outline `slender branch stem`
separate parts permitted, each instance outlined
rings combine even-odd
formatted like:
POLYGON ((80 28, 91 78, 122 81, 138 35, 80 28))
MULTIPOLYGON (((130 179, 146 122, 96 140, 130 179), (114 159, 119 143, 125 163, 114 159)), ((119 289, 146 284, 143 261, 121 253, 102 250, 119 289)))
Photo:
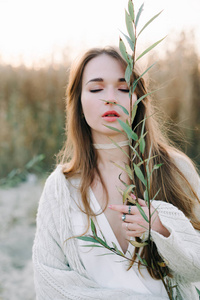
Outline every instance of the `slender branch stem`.
POLYGON ((154 264, 155 265, 158 272, 161 280, 166 290, 168 296, 170 300, 173 300, 172 296, 169 291, 168 287, 165 281, 164 280, 163 276, 160 270, 160 267, 159 267, 153 254, 152 251, 151 245, 149 245, 152 259, 154 264))

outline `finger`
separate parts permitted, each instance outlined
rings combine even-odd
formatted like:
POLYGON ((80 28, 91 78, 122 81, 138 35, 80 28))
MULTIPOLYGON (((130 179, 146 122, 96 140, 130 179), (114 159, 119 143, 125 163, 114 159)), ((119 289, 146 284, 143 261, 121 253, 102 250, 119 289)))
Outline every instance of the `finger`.
POLYGON ((131 224, 129 223, 123 223, 122 225, 125 231, 126 231, 126 235, 129 237, 142 237, 146 231, 147 230, 142 229, 136 225, 131 227, 131 224), (130 227, 132 228, 129 228, 130 227))
POLYGON ((124 205, 109 205, 108 208, 112 209, 112 210, 120 212, 126 214, 128 213, 128 207, 130 206, 124 205))
POLYGON ((143 206, 147 206, 145 201, 139 198, 138 197, 138 201, 139 205, 145 207, 143 206))
MULTIPOLYGON (((107 207, 113 210, 121 213, 122 214, 126 214, 126 216, 131 215, 138 214, 139 212, 138 208, 136 206, 120 205, 110 205, 107 207)), ((121 214, 120 219, 122 216, 121 214)))
POLYGON ((122 223, 122 228, 126 230, 127 231, 137 231, 138 227, 137 224, 132 224, 128 222, 124 223, 126 222, 122 223))
POLYGON ((132 192, 131 196, 135 201, 136 199, 136 197, 132 192))
POLYGON ((147 224, 134 223, 128 222, 123 222, 122 224, 122 228, 128 231, 137 231, 143 233, 147 231, 148 230, 148 226, 144 226, 147 224))
POLYGON ((128 214, 120 213, 119 215, 119 219, 123 221, 123 222, 130 223, 136 223, 140 224, 144 222, 142 216, 141 218, 139 211, 138 213, 138 210, 136 214, 128 214))
POLYGON ((113 210, 116 211, 120 212, 121 213, 120 218, 122 217, 122 214, 125 214, 126 216, 127 217, 131 215, 138 214, 139 212, 138 208, 136 206, 128 205, 130 206, 126 205, 109 205, 108 207, 113 210))
POLYGON ((128 237, 140 237, 141 238, 142 237, 144 233, 143 233, 136 231, 127 231, 126 233, 128 237))

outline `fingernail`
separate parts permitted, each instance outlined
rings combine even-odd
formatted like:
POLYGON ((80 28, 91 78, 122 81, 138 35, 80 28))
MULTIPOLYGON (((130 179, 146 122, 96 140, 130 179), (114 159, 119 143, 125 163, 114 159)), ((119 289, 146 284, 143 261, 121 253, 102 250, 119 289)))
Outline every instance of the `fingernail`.
POLYGON ((135 201, 136 197, 134 194, 131 194, 131 196, 135 201))
POLYGON ((108 208, 112 209, 112 205, 108 205, 108 208))

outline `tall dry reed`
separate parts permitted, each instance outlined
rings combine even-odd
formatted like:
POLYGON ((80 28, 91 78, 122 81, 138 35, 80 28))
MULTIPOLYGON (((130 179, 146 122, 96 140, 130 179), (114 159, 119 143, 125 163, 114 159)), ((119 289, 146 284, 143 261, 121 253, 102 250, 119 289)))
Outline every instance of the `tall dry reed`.
MULTIPOLYGON (((65 108, 64 98, 68 78, 67 71, 69 63, 64 62, 55 68, 51 66, 38 69, 29 69, 23 66, 16 67, 0 64, 0 177, 4 177, 14 168, 21 168, 30 160, 35 156, 39 154, 45 154, 44 167, 44 171, 49 171, 55 162, 55 155, 62 146, 64 140, 65 108)), ((189 36, 182 33, 174 45, 173 50, 168 50, 164 58, 159 60, 157 64, 150 72, 150 85, 152 89, 157 86, 160 88, 153 97, 158 110, 164 111, 168 118, 166 122, 162 121, 163 127, 170 121, 170 126, 172 137, 187 153, 200 166, 200 79, 199 58, 189 36), (174 136, 174 129, 179 133, 174 136), (180 134, 185 138, 180 141, 180 134)), ((155 61, 155 57, 150 57, 150 60, 155 61)), ((156 52, 153 53, 157 56, 156 52)))

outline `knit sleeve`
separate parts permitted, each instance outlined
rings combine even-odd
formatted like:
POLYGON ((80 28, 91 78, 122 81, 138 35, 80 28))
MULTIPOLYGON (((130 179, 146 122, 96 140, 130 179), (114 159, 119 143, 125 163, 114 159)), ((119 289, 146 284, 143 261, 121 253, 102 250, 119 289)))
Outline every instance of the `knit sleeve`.
POLYGON ((82 272, 76 271, 81 268, 81 263, 77 255, 77 249, 71 247, 71 251, 66 252, 62 241, 61 234, 63 224, 60 218, 60 211, 63 211, 64 207, 60 202, 60 197, 64 197, 64 202, 68 201, 65 196, 69 195, 63 180, 60 185, 65 189, 60 193, 58 190, 58 175, 54 174, 48 178, 46 183, 40 200, 37 217, 37 228, 33 248, 33 262, 35 287, 37 300, 89 300, 93 299, 106 300, 118 300, 122 299, 129 300, 151 300, 155 299, 160 300, 162 298, 149 295, 139 294, 138 295, 129 290, 103 288, 96 283, 84 273, 84 268, 82 265, 82 272), (75 257, 77 267, 76 265, 72 268, 70 264, 71 256, 75 257))
MULTIPOLYGON (((152 237, 157 246, 159 252, 173 272, 183 277, 191 282, 200 281, 200 232, 194 229, 189 220, 177 207, 163 201, 153 201, 153 205, 157 210, 161 222, 168 230, 171 234, 167 238, 152 230, 152 237)), ((198 196, 200 195, 200 179, 193 166, 187 158, 181 157, 178 153, 174 159, 177 166, 184 174, 198 196)), ((200 218, 199 211, 200 204, 196 202, 196 213, 200 218)))

